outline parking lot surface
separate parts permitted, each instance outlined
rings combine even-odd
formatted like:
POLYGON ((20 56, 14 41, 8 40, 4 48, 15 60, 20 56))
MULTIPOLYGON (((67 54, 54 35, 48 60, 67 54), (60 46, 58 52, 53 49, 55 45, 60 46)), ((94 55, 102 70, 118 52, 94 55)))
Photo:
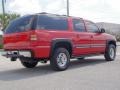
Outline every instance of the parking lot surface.
POLYGON ((0 56, 0 90, 120 90, 120 47, 118 47, 117 52, 117 56, 115 61, 107 62, 105 61, 103 56, 100 56, 87 58, 84 60, 73 60, 72 59, 71 64, 68 70, 60 72, 52 71, 49 64, 43 64, 39 63, 39 64, 36 68, 32 69, 27 69, 23 67, 19 61, 19 60, 16 62, 10 62, 10 60, 0 56))

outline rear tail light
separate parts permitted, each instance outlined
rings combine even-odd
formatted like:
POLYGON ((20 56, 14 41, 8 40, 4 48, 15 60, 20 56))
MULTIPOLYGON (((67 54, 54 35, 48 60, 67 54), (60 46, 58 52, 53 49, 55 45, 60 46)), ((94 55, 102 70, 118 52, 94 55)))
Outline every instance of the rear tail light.
POLYGON ((31 41, 36 41, 37 39, 37 35, 31 35, 30 38, 31 41))

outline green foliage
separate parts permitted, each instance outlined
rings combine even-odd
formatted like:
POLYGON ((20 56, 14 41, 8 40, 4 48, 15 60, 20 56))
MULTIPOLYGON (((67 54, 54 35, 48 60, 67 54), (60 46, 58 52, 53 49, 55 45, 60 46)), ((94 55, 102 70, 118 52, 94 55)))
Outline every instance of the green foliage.
POLYGON ((3 41, 2 43, 3 39, 1 34, 0 36, 0 49, 4 48, 3 47, 3 41))
POLYGON ((116 40, 120 42, 120 35, 115 37, 118 39, 116 40))
POLYGON ((0 44, 0 49, 4 48, 3 47, 3 44, 0 44))
POLYGON ((10 21, 19 17, 21 16, 18 14, 4 14, 6 15, 0 14, 0 21, 3 25, 1 26, 3 26, 3 30, 6 28, 10 21))

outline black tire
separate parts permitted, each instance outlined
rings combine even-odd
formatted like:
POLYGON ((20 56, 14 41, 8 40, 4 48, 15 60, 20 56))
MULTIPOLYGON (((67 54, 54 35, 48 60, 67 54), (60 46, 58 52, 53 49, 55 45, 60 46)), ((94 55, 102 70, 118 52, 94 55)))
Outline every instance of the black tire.
POLYGON ((107 62, 108 61, 114 61, 116 56, 116 48, 114 44, 109 44, 107 48, 106 49, 105 55, 104 56, 107 62), (113 49, 114 53, 113 51, 114 56, 111 56, 110 52, 111 53, 111 49, 113 49))
POLYGON ((66 70, 69 66, 70 62, 70 55, 68 51, 64 48, 57 48, 53 53, 52 58, 51 56, 50 64, 53 70, 58 71, 62 71, 66 70), (61 62, 61 66, 60 64, 61 62), (63 67, 62 65, 63 63, 63 67), (62 56, 62 54, 63 54, 63 55, 62 56), (63 59, 64 59, 64 60, 63 61, 63 59))
POLYGON ((39 63, 37 62, 27 62, 21 61, 21 63, 24 67, 28 68, 32 68, 37 67, 35 66, 39 63))

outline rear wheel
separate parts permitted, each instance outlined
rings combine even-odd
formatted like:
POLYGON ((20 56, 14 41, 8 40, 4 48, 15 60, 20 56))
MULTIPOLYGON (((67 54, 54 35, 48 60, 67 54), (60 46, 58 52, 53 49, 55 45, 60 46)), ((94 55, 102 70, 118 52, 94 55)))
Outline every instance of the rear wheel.
POLYGON ((50 63, 53 70, 62 71, 66 70, 68 68, 70 61, 70 56, 68 51, 64 48, 57 48, 54 52, 51 58, 50 63))
POLYGON ((107 48, 104 56, 105 56, 106 61, 114 61, 116 56, 116 49, 115 45, 111 44, 109 44, 109 46, 107 48))
POLYGON ((36 62, 32 61, 29 62, 21 61, 21 63, 24 67, 28 68, 32 68, 36 67, 37 63, 38 64, 37 60, 36 62))

